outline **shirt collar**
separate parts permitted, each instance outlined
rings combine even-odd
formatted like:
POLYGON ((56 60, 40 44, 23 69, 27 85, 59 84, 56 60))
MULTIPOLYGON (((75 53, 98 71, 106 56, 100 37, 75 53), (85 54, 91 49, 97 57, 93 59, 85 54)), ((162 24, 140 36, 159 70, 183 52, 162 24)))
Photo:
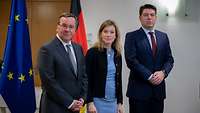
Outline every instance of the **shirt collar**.
POLYGON ((143 27, 142 28, 146 34, 146 35, 150 34, 148 33, 151 32, 155 33, 155 30, 154 29, 150 30, 147 29, 143 27))

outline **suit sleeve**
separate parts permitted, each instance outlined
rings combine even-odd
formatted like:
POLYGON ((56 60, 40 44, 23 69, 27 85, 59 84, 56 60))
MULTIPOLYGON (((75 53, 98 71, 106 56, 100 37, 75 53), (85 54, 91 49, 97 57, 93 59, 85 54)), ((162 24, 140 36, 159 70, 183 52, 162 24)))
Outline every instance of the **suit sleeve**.
POLYGON ((165 76, 166 78, 172 69, 174 64, 174 61, 171 50, 168 36, 166 35, 168 34, 165 34, 166 38, 166 52, 164 53, 166 53, 165 57, 165 61, 163 62, 165 62, 163 66, 163 70, 165 71, 165 76))
POLYGON ((42 83, 42 86, 44 89, 49 98, 50 98, 59 104, 64 105, 62 106, 66 107, 70 106, 73 101, 73 99, 59 84, 55 79, 54 64, 52 55, 50 54, 50 50, 44 47, 42 47, 39 52, 38 61, 39 71, 42 83))
POLYGON ((94 101, 93 100, 93 92, 94 86, 93 88, 94 84, 93 86, 94 82, 94 77, 93 79, 94 75, 93 73, 94 69, 94 64, 95 66, 94 61, 95 63, 94 58, 94 53, 92 49, 88 50, 88 51, 86 55, 86 72, 88 76, 88 88, 87 103, 94 101))
POLYGON ((118 81, 117 86, 119 89, 118 88, 117 101, 118 105, 119 103, 123 104, 123 97, 122 84, 122 58, 123 57, 119 56, 119 66, 118 64, 119 68, 118 66, 119 72, 118 70, 119 74, 118 72, 117 77, 118 80, 116 81, 118 81))
POLYGON ((137 58, 138 56, 137 57, 136 46, 136 38, 138 38, 134 36, 136 35, 129 33, 126 34, 125 43, 125 57, 126 63, 128 67, 131 71, 134 70, 140 73, 137 75, 139 76, 145 80, 149 80, 148 79, 152 73, 151 71, 139 62, 137 58))

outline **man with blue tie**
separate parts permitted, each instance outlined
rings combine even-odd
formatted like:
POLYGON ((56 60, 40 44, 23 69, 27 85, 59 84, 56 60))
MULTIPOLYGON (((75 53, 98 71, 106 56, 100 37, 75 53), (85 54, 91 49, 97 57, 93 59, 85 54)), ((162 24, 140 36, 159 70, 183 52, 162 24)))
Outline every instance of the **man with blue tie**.
POLYGON ((41 79, 42 83, 42 94, 40 104, 40 113, 79 113, 81 107, 83 107, 86 98, 87 86, 87 79, 85 67, 85 60, 81 46, 71 41, 74 36, 76 30, 78 27, 78 22, 77 17, 71 14, 62 13, 58 20, 57 27, 56 31, 57 33, 54 39, 40 48, 38 60, 38 65, 41 79))
POLYGON ((173 67, 174 61, 171 50, 168 37, 166 33, 153 29, 157 18, 157 11, 156 7, 150 4, 146 4, 141 6, 139 12, 139 18, 142 26, 140 29, 130 32, 126 34, 125 45, 125 57, 127 65, 130 70, 129 80, 128 84, 127 93, 127 97, 129 97, 129 107, 130 113, 163 113, 164 107, 164 100, 166 97, 165 80, 173 67))

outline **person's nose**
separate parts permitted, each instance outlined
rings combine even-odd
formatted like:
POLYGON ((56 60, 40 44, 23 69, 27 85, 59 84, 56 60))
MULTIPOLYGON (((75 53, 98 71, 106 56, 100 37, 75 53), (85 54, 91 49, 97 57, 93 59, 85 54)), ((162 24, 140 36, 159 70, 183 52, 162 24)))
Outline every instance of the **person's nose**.
POLYGON ((65 27, 64 31, 71 31, 71 28, 69 27, 65 27))
POLYGON ((150 14, 146 17, 149 19, 153 18, 152 17, 150 14))

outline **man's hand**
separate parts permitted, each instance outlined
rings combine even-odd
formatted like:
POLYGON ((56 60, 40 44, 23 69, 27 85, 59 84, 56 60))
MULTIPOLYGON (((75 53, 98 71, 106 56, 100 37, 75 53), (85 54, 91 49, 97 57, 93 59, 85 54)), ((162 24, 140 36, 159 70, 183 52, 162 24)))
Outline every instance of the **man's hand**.
POLYGON ((78 100, 74 100, 72 105, 70 109, 75 112, 76 111, 77 112, 78 110, 79 112, 82 106, 83 106, 83 102, 78 100))
POLYGON ((122 104, 119 103, 117 107, 117 113, 123 113, 123 108, 122 104))
POLYGON ((84 100, 85 99, 81 98, 79 100, 82 106, 84 105, 84 100))
POLYGON ((163 72, 164 71, 156 71, 151 78, 150 81, 153 85, 158 85, 163 81, 165 76, 163 72))

